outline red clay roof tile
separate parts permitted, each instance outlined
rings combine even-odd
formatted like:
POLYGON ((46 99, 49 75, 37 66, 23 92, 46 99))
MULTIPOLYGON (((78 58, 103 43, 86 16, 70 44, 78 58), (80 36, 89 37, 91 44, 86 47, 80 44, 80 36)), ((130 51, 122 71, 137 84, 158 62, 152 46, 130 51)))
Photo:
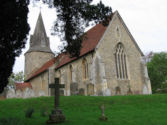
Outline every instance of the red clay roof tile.
MULTIPOLYGON (((82 43, 82 47, 80 52, 80 56, 78 57, 80 57, 94 50, 98 43, 102 37, 107 27, 105 27, 101 24, 98 24, 96 25, 92 28, 86 32, 86 37, 83 41, 82 43)), ((47 62, 33 74, 25 81, 27 81, 33 78, 46 70, 51 66, 54 64, 55 64, 55 62, 59 60, 61 56, 61 59, 59 63, 56 67, 56 69, 78 58, 75 57, 71 58, 70 58, 69 54, 62 53, 60 54, 56 57, 52 59, 47 62)))
POLYGON ((22 90, 26 88, 31 88, 32 90, 32 87, 30 83, 29 82, 25 82, 23 83, 15 83, 16 89, 17 90, 22 90))

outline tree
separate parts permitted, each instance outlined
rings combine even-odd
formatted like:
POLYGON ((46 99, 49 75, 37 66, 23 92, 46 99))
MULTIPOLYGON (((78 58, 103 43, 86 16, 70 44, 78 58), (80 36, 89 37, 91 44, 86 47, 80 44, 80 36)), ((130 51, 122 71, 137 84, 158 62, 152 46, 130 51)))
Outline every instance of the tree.
POLYGON ((84 38, 86 38, 86 35, 83 33, 86 26, 88 26, 90 21, 94 21, 95 23, 99 23, 99 22, 103 23, 103 25, 107 26, 111 18, 112 11, 111 7, 105 7, 103 3, 100 1, 101 2, 96 5, 93 5, 91 4, 93 0, 54 0, 54 6, 56 7, 57 13, 57 19, 55 23, 54 29, 61 37, 63 39, 61 40, 66 42, 64 48, 64 50, 68 52, 72 57, 75 56, 77 56, 76 57, 80 55, 81 43, 84 38))
MULTIPOLYGON (((52 0, 41 0, 44 2, 48 3, 49 5, 53 4, 57 11, 57 19, 54 27, 54 31, 58 33, 61 37, 65 44, 64 48, 63 50, 69 53, 72 57, 76 55, 76 57, 80 55, 81 43, 84 38, 86 38, 86 36, 83 32, 85 27, 88 26, 90 21, 94 21, 96 23, 101 22, 99 23, 103 23, 104 26, 107 26, 111 18, 112 11, 111 7, 105 7, 103 3, 99 2, 96 6, 91 4, 93 0, 52 0)), ((29 26, 27 22, 28 7, 29 1, 30 0, 1 0, 0 5, 0 16, 1 14, 0 23, 0 49, 1 53, 0 72, 0 93, 2 92, 4 87, 7 85, 8 81, 8 77, 10 76, 15 59, 15 57, 20 55, 21 51, 21 49, 25 46, 27 35, 29 31, 29 26)), ((34 0, 37 1, 41 1, 39 0, 34 0)))
POLYGON ((8 82, 8 78, 12 72, 12 68, 14 64, 15 60, 15 57, 19 56, 21 53, 21 49, 24 48, 26 41, 27 35, 29 31, 29 26, 27 22, 28 7, 29 1, 27 0, 1 0, 0 3, 0 61, 0 93, 1 93, 8 82))
POLYGON ((152 87, 152 91, 155 92, 158 90, 156 89, 161 89, 166 86, 163 84, 166 83, 167 77, 167 53, 163 52, 159 53, 154 54, 154 55, 151 60, 151 61, 147 63, 149 77, 150 77, 152 87))
MULTIPOLYGON (((89 22, 92 21, 96 23, 102 23, 106 27, 111 19, 112 14, 112 10, 111 7, 105 6, 101 1, 96 5, 91 4, 93 0, 41 0, 45 3, 49 4, 49 6, 50 8, 53 4, 56 9, 57 15, 57 20, 55 21, 54 30, 56 33, 56 34, 60 36, 64 46, 63 46, 62 50, 67 52, 73 57, 77 57, 80 55, 81 43, 84 38, 86 39, 86 34, 84 34, 84 31, 85 27, 89 26, 89 22)), ((37 1, 41 1, 39 0, 34 0, 37 1)))
POLYGON ((21 71, 17 73, 12 73, 8 79, 8 85, 11 86, 15 86, 13 85, 17 82, 24 82, 24 75, 23 71, 21 71))

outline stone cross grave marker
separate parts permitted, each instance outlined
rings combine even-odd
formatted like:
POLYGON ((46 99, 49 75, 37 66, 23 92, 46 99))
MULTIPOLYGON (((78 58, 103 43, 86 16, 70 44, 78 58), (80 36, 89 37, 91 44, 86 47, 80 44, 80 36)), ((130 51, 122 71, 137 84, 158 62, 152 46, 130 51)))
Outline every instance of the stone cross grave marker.
POLYGON ((108 119, 105 115, 104 113, 105 107, 103 103, 100 107, 101 111, 101 118, 100 116, 99 120, 103 120, 104 121, 108 119))
POLYGON ((61 84, 59 84, 59 78, 55 78, 55 83, 50 84, 49 87, 50 88, 55 88, 54 103, 54 109, 53 109, 51 114, 49 116, 49 121, 48 119, 47 124, 57 123, 64 122, 65 121, 65 117, 62 113, 62 111, 59 107, 59 103, 60 91, 59 93, 60 89, 60 88, 64 88, 65 86, 61 84))

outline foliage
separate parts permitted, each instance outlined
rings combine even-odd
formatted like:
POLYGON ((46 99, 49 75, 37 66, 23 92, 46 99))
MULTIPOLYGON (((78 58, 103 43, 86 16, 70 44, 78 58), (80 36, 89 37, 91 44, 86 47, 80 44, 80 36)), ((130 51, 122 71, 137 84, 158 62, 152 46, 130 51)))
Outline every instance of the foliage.
POLYGON ((21 71, 17 73, 12 73, 8 79, 8 85, 10 86, 14 86, 14 83, 19 82, 23 82, 24 80, 24 75, 23 71, 21 71))
POLYGON ((25 46, 27 35, 29 31, 29 26, 27 22, 28 7, 29 1, 27 0, 1 0, 0 3, 0 17, 1 15, 0 22, 0 56, 1 60, 0 63, 0 93, 1 93, 8 82, 8 77, 11 75, 13 66, 15 61, 15 57, 19 56, 21 52, 21 49, 25 47, 25 46))
POLYGON ((167 81, 166 83, 167 79, 167 53, 163 52, 159 53, 155 53, 150 62, 147 63, 148 71, 149 76, 151 81, 152 89, 153 92, 156 92, 156 90, 161 89, 167 88, 167 81))
MULTIPOLYGON (((103 23, 103 25, 107 26, 109 22, 110 18, 111 20, 112 11, 111 7, 105 6, 101 1, 96 5, 92 4, 92 1, 94 0, 53 0, 53 4, 56 9, 57 15, 57 20, 55 21, 54 30, 55 31, 57 35, 59 35, 64 43, 63 51, 67 51, 72 57, 75 56, 79 56, 80 54, 81 44, 83 39, 86 38, 84 31, 85 27, 89 26, 89 22, 92 21, 93 21, 96 23, 103 23)), ((50 5, 52 5, 52 0, 41 0, 50 5)), ((40 0, 35 0, 38 1, 40 0)))
POLYGON ((20 119, 16 118, 2 118, 4 119, 0 119, 0 125, 24 125, 22 121, 20 119))
POLYGON ((28 108, 25 112, 25 117, 30 118, 31 118, 33 113, 34 113, 34 108, 28 108))
POLYGON ((82 39, 84 39, 84 35, 83 34, 85 26, 89 26, 88 25, 90 21, 100 22, 104 20, 106 21, 103 23, 107 25, 108 21, 107 18, 111 16, 112 12, 111 8, 107 7, 106 8, 102 2, 101 2, 96 5, 91 5, 92 0, 54 0, 54 5, 57 9, 57 19, 54 28, 57 33, 62 33, 58 35, 60 35, 62 39, 63 40, 67 42, 65 47, 64 49, 72 55, 70 56, 79 56, 81 47, 82 39))
MULTIPOLYGON (((63 125, 166 125, 167 121, 166 117, 167 115, 167 94, 163 94, 159 95, 149 95, 127 96, 112 96, 108 97, 98 96, 60 96, 60 107, 67 118, 66 122, 60 124, 63 125), (104 103, 105 105, 105 114, 108 119, 107 121, 100 121, 99 118, 101 115, 101 110, 98 108, 104 103)), ((53 97, 39 97, 41 98, 21 99, 9 99, 0 101, 0 118, 7 117, 15 117, 22 120, 25 125, 45 125, 49 117, 42 117, 40 114, 40 109, 43 107, 48 107, 50 112, 53 109, 54 99, 53 97), (24 117, 24 109, 29 107, 31 105, 35 110, 33 118, 29 119, 24 117)))
MULTIPOLYGON (((72 56, 78 56, 80 55, 81 43, 83 38, 85 38, 85 35, 83 34, 85 26, 89 26, 88 25, 90 21, 95 21, 96 23, 101 22, 105 25, 107 25, 111 17, 112 11, 113 10, 109 7, 105 7, 103 3, 101 2, 96 5, 91 4, 93 0, 54 0, 53 4, 57 11, 57 20, 55 24, 54 29, 59 35, 60 32, 61 36, 61 37, 65 44, 64 45, 64 50, 68 52, 72 56)), ((0 16, 1 14, 0 23, 0 49, 1 53, 0 58, 1 58, 0 67, 0 93, 1 93, 8 82, 8 78, 12 72, 12 68, 14 64, 15 60, 15 57, 19 56, 21 52, 21 49, 25 47, 25 46, 27 35, 29 31, 29 26, 27 22, 28 7, 29 1, 30 0, 1 0, 0 5, 0 16)), ((41 0, 47 3, 51 3, 52 0, 41 0)), ((35 0, 38 1, 40 0, 35 0)))

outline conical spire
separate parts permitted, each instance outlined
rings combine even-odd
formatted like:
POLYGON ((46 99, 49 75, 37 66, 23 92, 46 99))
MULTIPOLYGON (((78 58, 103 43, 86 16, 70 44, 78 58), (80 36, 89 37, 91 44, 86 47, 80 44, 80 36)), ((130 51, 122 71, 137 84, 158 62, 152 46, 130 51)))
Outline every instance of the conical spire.
POLYGON ((39 14, 35 29, 34 33, 35 34, 31 35, 30 42, 30 47, 28 51, 26 52, 30 52, 34 51, 32 52, 36 51, 35 52, 39 51, 52 53, 51 48, 50 50, 49 38, 47 37, 43 21, 42 16, 40 11, 40 14, 39 14))

